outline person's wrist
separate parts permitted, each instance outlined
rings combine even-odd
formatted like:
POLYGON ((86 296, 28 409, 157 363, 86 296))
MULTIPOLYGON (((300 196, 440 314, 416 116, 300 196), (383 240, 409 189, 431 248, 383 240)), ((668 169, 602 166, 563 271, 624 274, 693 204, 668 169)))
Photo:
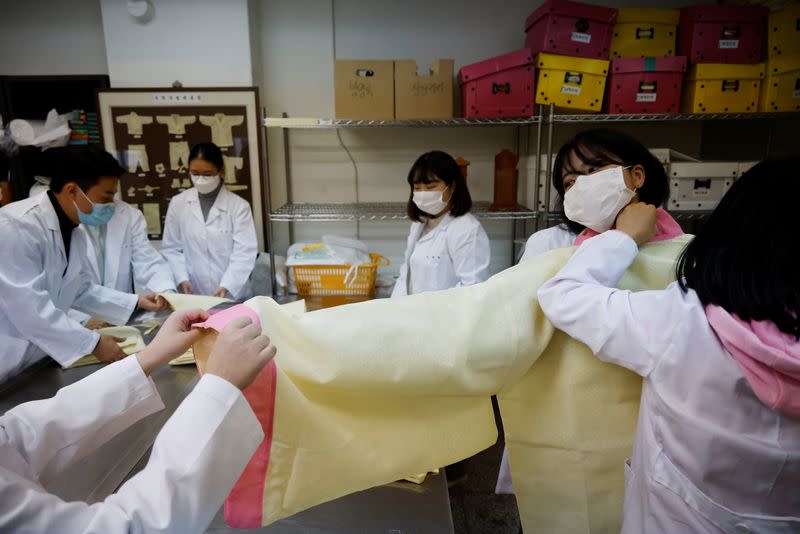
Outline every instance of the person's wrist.
POLYGON ((149 345, 136 354, 136 357, 146 376, 150 376, 151 373, 164 364, 167 359, 164 355, 160 353, 150 345, 149 345))

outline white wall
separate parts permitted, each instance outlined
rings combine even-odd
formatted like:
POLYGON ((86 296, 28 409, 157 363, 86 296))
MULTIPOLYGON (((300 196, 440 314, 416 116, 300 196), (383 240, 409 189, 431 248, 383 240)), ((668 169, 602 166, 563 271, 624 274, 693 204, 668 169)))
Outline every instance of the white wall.
POLYGON ((127 10, 127 3, 122 0, 100 0, 110 78, 112 87, 137 87, 170 86, 176 79, 186 87, 233 86, 252 86, 252 70, 247 0, 152 0, 154 15, 151 21, 141 24, 132 19, 127 10))
POLYGON ((108 70, 99 0, 0 0, 0 75, 56 75, 79 74, 107 74, 108 70))

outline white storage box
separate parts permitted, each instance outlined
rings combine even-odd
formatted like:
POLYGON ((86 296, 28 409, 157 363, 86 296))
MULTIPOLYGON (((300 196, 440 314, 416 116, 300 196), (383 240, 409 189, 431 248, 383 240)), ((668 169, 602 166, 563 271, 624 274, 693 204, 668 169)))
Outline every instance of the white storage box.
POLYGON ((669 168, 670 194, 668 209, 672 211, 706 211, 714 209, 739 175, 740 162, 671 162, 669 168))

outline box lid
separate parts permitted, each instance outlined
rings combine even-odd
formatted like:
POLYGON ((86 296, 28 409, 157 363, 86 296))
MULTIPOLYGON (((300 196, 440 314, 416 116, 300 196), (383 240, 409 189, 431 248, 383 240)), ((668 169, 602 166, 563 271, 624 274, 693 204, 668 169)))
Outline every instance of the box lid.
POLYGON ((763 79, 765 71, 765 63, 751 64, 727 64, 709 63, 693 65, 690 69, 688 79, 691 80, 699 80, 716 79, 720 80, 731 79, 763 79))
POLYGON ((675 56, 673 57, 656 57, 634 58, 619 58, 612 61, 611 68, 611 72, 621 74, 628 73, 651 72, 686 72, 687 60, 685 56, 675 56))
POLYGON ((536 58, 536 67, 539 69, 552 69, 581 72, 589 74, 603 75, 607 74, 610 62, 606 60, 595 59, 567 56, 543 53, 539 53, 536 58))
POLYGON ((793 56, 777 56, 769 59, 766 65, 766 74, 769 75, 781 74, 798 70, 800 70, 800 55, 793 56))
POLYGON ((498 56, 462 67, 459 71, 459 83, 462 84, 482 78, 493 74, 533 63, 534 58, 530 49, 525 48, 504 55, 498 56))
POLYGON ((554 15, 568 16, 578 18, 583 18, 609 24, 614 24, 617 16, 617 9, 567 0, 549 0, 544 3, 527 17, 525 25, 526 32, 537 22, 545 16, 554 15))
POLYGON ((678 25, 681 12, 677 9, 633 8, 619 8, 616 22, 617 24, 628 23, 645 23, 678 25))
POLYGON ((759 19, 765 19, 769 12, 768 8, 757 6, 721 5, 700 5, 681 8, 681 17, 696 22, 747 22, 763 24, 759 19))

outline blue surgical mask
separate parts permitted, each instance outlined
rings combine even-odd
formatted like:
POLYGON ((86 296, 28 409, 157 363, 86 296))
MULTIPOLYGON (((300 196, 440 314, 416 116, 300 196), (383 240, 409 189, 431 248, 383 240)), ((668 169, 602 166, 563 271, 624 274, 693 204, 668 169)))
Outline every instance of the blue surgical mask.
POLYGON ((78 217, 80 222, 88 226, 101 226, 107 224, 113 216, 115 212, 115 206, 113 203, 101 204, 93 203, 83 191, 79 189, 83 195, 92 205, 92 210, 89 214, 83 212, 75 205, 78 210, 78 217))

